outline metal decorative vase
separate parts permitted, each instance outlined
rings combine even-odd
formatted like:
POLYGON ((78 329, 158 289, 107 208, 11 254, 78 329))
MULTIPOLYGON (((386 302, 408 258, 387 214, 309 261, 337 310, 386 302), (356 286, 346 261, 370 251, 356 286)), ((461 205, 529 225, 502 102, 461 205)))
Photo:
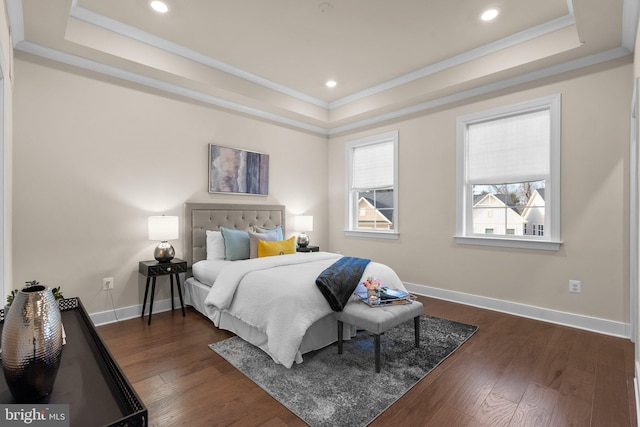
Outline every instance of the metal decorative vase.
POLYGON ((18 403, 32 402, 51 394, 60 363, 62 352, 62 329, 61 316, 58 304, 51 290, 39 285, 25 288, 18 292, 5 319, 1 338, 2 358, 2 366, 7 384, 11 392, 18 403))

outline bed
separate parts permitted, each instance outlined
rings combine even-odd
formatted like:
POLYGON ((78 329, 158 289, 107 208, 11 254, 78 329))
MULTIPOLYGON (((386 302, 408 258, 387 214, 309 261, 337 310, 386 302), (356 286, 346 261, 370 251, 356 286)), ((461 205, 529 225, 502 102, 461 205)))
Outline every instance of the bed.
MULTIPOLYGON (((337 322, 333 312, 315 284, 316 277, 343 256, 327 252, 301 253, 237 260, 221 259, 218 239, 222 229, 227 239, 234 230, 245 231, 280 232, 278 239, 286 240, 285 218, 287 209, 281 205, 219 204, 185 203, 184 253, 192 274, 184 283, 185 302, 207 317, 219 328, 230 331, 269 354, 275 362, 290 368, 294 363, 301 363, 305 353, 322 348, 337 341, 337 322)), ((376 276, 389 286, 404 289, 403 284, 393 270, 382 264, 371 262, 366 267, 362 277, 376 276)), ((349 339, 355 332, 355 328, 346 325, 343 339, 349 339)), ((234 259, 234 254, 225 253, 222 257, 234 259)))

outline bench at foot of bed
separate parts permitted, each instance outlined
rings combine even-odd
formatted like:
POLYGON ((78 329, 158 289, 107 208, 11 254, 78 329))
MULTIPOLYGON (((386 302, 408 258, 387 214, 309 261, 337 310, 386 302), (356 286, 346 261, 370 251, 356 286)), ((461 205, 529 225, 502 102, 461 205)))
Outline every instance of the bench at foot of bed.
POLYGON ((405 322, 413 318, 414 320, 415 338, 415 345, 419 348, 420 324, 420 316, 423 312, 423 304, 418 301, 414 301, 410 304, 398 305, 394 305, 372 308, 358 301, 354 301, 347 304, 341 312, 336 312, 335 315, 338 322, 338 353, 342 355, 343 349, 343 324, 347 323, 370 332, 374 334, 375 367, 376 373, 380 372, 380 337, 384 332, 405 322))

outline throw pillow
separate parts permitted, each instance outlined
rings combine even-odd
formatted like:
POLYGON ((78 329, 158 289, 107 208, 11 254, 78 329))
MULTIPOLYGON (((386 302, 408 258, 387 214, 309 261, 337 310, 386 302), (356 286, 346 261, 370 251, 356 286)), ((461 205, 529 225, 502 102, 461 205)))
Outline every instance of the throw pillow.
POLYGON ((225 251, 225 259, 233 261, 238 260, 249 259, 250 253, 249 236, 247 231, 231 229, 222 227, 221 229, 221 233, 224 239, 225 251))
POLYGON ((257 233, 265 233, 276 232, 278 236, 278 240, 284 240, 283 231, 282 226, 279 225, 271 228, 266 228, 258 226, 253 226, 253 231, 257 233))
POLYGON ((258 241, 260 240, 271 241, 275 241, 280 240, 276 232, 262 233, 258 233, 248 232, 250 241, 250 259, 257 258, 258 256, 258 241))
POLYGON ((225 260, 225 248, 224 239, 220 231, 206 230, 206 246, 207 260, 225 260))
POLYGON ((295 240, 295 235, 286 240, 272 241, 258 240, 258 257, 262 257, 279 255, 292 254, 296 253, 295 240))

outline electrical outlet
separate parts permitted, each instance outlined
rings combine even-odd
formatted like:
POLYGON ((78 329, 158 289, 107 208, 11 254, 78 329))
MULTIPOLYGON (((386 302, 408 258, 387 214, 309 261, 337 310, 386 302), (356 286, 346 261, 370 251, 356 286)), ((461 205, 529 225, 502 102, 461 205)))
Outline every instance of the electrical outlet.
POLYGON ((579 280, 569 280, 569 292, 574 293, 581 293, 581 281, 579 280))
POLYGON ((108 277, 110 278, 103 278, 103 290, 112 290, 114 287, 114 281, 113 277, 108 277))

